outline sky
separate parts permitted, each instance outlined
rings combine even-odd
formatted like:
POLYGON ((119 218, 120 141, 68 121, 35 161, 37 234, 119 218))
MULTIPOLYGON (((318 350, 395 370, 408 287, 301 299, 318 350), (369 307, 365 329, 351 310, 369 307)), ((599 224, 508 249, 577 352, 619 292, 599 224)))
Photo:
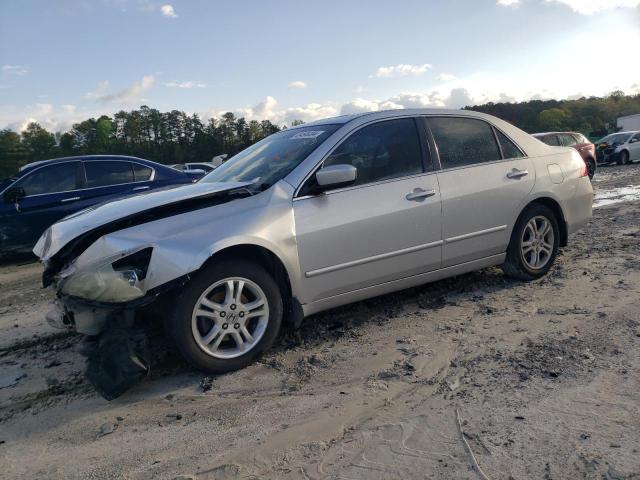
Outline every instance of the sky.
POLYGON ((64 131, 80 120, 146 105, 164 111, 176 109, 210 118, 229 110, 248 119, 267 119, 282 126, 296 119, 307 121, 347 113, 395 108, 457 107, 492 102, 602 95, 618 89, 628 93, 640 93, 640 0, 333 0, 313 1, 294 0, 246 1, 230 0, 0 0, 0 128, 22 129, 32 120, 52 131, 64 131))

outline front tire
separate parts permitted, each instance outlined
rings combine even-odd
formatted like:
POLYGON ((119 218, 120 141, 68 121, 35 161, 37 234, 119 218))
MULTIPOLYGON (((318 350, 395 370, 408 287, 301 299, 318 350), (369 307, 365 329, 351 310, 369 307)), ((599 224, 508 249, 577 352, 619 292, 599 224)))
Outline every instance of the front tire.
POLYGON ((170 322, 170 330, 175 340, 177 348, 188 362, 200 370, 214 374, 224 373, 244 368, 274 343, 282 324, 283 304, 280 289, 274 280, 260 265, 242 260, 224 260, 204 267, 187 286, 179 298, 170 322))
POLYGON ((620 152, 618 163, 618 165, 626 165, 630 163, 629 160, 629 154, 626 150, 622 150, 624 151, 620 152))
POLYGON ((558 253, 560 236, 558 221, 553 211, 544 205, 540 204, 532 204, 525 209, 519 217, 513 230, 508 248, 506 261, 502 266, 504 273, 510 277, 528 281, 542 277, 547 273, 553 264, 558 253))

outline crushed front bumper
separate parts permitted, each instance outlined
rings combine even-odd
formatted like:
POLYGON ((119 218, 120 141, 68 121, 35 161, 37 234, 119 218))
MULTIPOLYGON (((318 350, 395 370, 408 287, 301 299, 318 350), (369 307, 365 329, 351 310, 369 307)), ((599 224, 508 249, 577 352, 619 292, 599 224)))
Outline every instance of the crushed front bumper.
POLYGON ((52 303, 46 318, 49 324, 54 327, 77 331, 86 335, 79 352, 87 358, 85 374, 98 393, 108 400, 117 398, 149 374, 149 369, 146 352, 146 332, 135 322, 135 311, 131 310, 100 308, 67 299, 58 299, 52 303))

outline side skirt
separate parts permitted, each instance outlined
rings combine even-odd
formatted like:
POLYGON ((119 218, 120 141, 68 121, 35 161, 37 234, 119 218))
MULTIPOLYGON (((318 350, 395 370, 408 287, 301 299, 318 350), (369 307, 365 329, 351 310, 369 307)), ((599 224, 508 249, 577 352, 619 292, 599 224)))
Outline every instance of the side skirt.
POLYGON ((304 316, 308 316, 318 312, 381 295, 409 288, 488 267, 504 263, 507 253, 503 253, 476 260, 405 278, 353 291, 330 297, 307 304, 302 305, 304 316))

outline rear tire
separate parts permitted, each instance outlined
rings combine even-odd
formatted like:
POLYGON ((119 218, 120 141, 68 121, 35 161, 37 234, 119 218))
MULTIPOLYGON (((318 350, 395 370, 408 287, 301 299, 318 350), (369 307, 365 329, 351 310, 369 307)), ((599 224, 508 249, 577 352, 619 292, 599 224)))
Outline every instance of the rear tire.
POLYGON ((595 160, 589 157, 586 161, 588 172, 589 179, 592 180, 595 174, 597 168, 595 160))
POLYGON ((557 219, 553 211, 544 205, 535 203, 525 208, 515 224, 507 251, 507 256, 505 262, 501 267, 506 275, 513 278, 529 281, 542 277, 549 271, 555 260, 559 248, 560 232, 557 219))
POLYGON ((213 374, 225 373, 246 367, 273 344, 280 330, 283 314, 283 303, 279 287, 272 277, 259 265, 243 260, 224 260, 204 267, 186 287, 179 297, 169 324, 170 331, 180 352, 189 363, 198 369, 213 374))

